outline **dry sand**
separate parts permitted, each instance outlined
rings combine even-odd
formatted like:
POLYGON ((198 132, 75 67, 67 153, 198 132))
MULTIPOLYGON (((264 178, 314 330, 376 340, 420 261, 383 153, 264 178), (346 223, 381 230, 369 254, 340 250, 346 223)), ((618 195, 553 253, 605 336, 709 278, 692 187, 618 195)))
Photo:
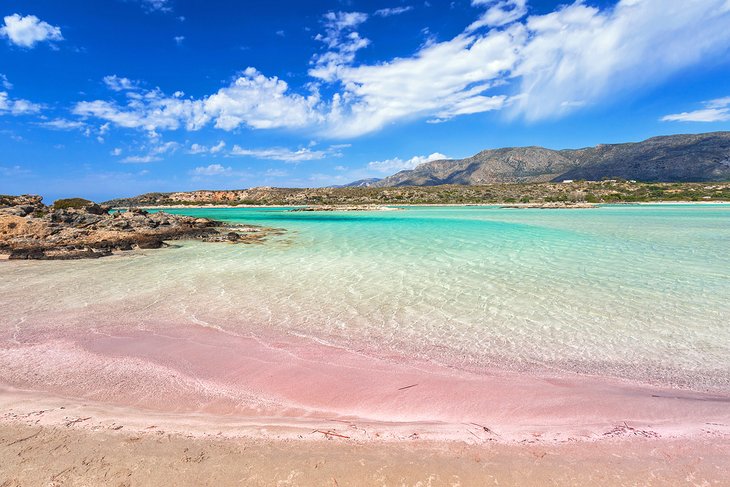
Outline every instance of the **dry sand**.
POLYGON ((546 442, 539 438, 507 443, 486 432, 467 441, 426 441, 415 435, 404 440, 359 440, 348 436, 348 429, 358 425, 342 424, 335 434, 326 434, 333 429, 307 430, 258 426, 258 437, 254 437, 252 428, 239 428, 232 422, 210 423, 192 415, 186 423, 158 413, 127 410, 116 407, 4 390, 0 396, 0 486, 221 486, 225 485, 268 486, 333 486, 360 485, 483 486, 487 485, 554 486, 688 485, 693 486, 730 485, 730 440, 725 425, 708 424, 703 432, 690 438, 666 438, 626 425, 618 425, 612 433, 593 440, 568 439, 546 442))
POLYGON ((595 443, 567 443, 560 445, 522 445, 413 442, 407 443, 360 443, 337 437, 326 440, 259 440, 240 438, 191 438, 154 429, 139 433, 101 427, 96 431, 74 424, 53 427, 3 422, 0 426, 0 486, 87 486, 91 485, 140 486, 260 485, 264 486, 429 485, 438 486, 533 485, 537 486, 604 485, 730 485, 728 466, 730 443, 726 440, 689 441, 634 438, 595 443))

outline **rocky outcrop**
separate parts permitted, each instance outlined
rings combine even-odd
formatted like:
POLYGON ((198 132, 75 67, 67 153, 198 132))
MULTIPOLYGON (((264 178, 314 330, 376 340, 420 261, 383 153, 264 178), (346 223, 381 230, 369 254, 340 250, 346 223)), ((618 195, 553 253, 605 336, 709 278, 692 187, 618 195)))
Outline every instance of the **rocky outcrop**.
POLYGON ((65 207, 45 206, 39 196, 0 196, 0 254, 10 259, 65 259, 96 258, 111 255, 116 252, 138 249, 155 249, 165 246, 168 240, 195 239, 210 242, 253 243, 261 242, 268 236, 281 231, 260 227, 224 224, 216 221, 161 212, 153 213, 138 209, 121 212, 110 212, 110 208, 91 203, 77 207, 65 207))

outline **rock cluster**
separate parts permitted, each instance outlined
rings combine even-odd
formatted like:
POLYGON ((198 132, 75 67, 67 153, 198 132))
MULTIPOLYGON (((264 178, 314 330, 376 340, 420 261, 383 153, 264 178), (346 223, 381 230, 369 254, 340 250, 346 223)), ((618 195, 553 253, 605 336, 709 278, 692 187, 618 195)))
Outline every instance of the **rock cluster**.
POLYGON ((267 236, 280 231, 260 227, 229 225, 208 219, 168 214, 163 212, 151 213, 136 208, 125 212, 110 212, 110 208, 91 203, 76 207, 63 207, 45 206, 39 196, 24 195, 20 196, 0 196, 0 255, 10 259, 71 259, 104 257, 118 251, 161 248, 168 240, 195 239, 210 242, 253 243, 262 242, 267 236))

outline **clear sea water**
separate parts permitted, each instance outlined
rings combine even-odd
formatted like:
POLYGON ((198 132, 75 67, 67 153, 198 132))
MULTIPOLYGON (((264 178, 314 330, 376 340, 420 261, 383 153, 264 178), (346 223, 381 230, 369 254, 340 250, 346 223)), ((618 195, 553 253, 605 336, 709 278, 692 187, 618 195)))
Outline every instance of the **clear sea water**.
POLYGON ((93 261, 0 263, 0 291, 6 296, 3 308, 6 324, 32 321, 34 316, 47 316, 53 309, 78 310, 80 327, 92 316, 97 324, 119 317, 108 310, 122 310, 125 319, 144 327, 159 318, 186 321, 242 334, 285 333, 387 357, 418 358, 470 369, 500 368, 552 374, 583 373, 703 390, 730 391, 730 205, 660 205, 652 206, 612 206, 581 210, 503 209, 496 207, 413 207, 391 212, 289 212, 281 208, 176 209, 169 212, 282 228, 288 231, 260 246, 182 242, 178 248, 148 251, 143 255, 93 261), (45 298, 26 299, 30 290, 45 298))

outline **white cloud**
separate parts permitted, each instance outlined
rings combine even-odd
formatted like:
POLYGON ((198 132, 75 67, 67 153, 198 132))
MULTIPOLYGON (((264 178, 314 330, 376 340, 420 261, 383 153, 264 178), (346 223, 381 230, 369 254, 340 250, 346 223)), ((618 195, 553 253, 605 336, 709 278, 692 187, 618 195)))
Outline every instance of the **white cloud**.
POLYGON ((342 157, 340 149, 344 146, 332 146, 323 150, 314 150, 307 148, 302 148, 297 150, 293 150, 278 147, 263 149, 245 149, 235 144, 230 153, 231 155, 253 157, 258 159, 262 159, 282 161, 292 163, 315 160, 320 160, 330 156, 335 157, 342 157))
POLYGON ((449 159, 449 157, 443 154, 437 152, 426 156, 415 156, 409 159, 405 160, 396 157, 396 158, 379 161, 373 161, 368 164, 369 169, 378 171, 384 173, 394 173, 399 171, 412 169, 420 164, 433 161, 440 160, 449 159))
POLYGON ((38 42, 51 41, 59 41, 63 40, 61 29, 46 22, 42 21, 34 15, 22 16, 18 13, 4 17, 4 26, 0 27, 0 37, 7 37, 11 43, 22 47, 31 48, 38 42))
POLYGON ((122 153, 124 151, 120 148, 114 148, 110 153, 110 155, 115 156, 120 156, 122 153))
POLYGON ((0 114, 9 113, 16 116, 21 115, 39 113, 42 107, 40 104, 36 104, 24 99, 13 99, 9 97, 8 93, 4 91, 0 91, 0 114))
POLYGON ((730 121, 730 97, 725 97, 703 102, 704 108, 693 111, 667 115, 661 118, 661 121, 672 122, 715 122, 730 121))
POLYGON ((138 87, 138 83, 129 79, 125 77, 120 77, 116 75, 108 75, 103 78, 103 81, 108 88, 112 90, 117 92, 133 90, 138 87))
POLYGON ((173 39, 178 46, 182 46, 184 39, 185 41, 185 36, 175 36, 173 39))
POLYGON ((191 154, 215 154, 221 152, 226 146, 225 142, 221 140, 215 145, 210 147, 203 145, 195 143, 192 144, 188 152, 191 154))
POLYGON ((382 17, 388 17, 401 14, 413 10, 413 6, 402 6, 400 7, 385 8, 374 11, 374 15, 382 17))

